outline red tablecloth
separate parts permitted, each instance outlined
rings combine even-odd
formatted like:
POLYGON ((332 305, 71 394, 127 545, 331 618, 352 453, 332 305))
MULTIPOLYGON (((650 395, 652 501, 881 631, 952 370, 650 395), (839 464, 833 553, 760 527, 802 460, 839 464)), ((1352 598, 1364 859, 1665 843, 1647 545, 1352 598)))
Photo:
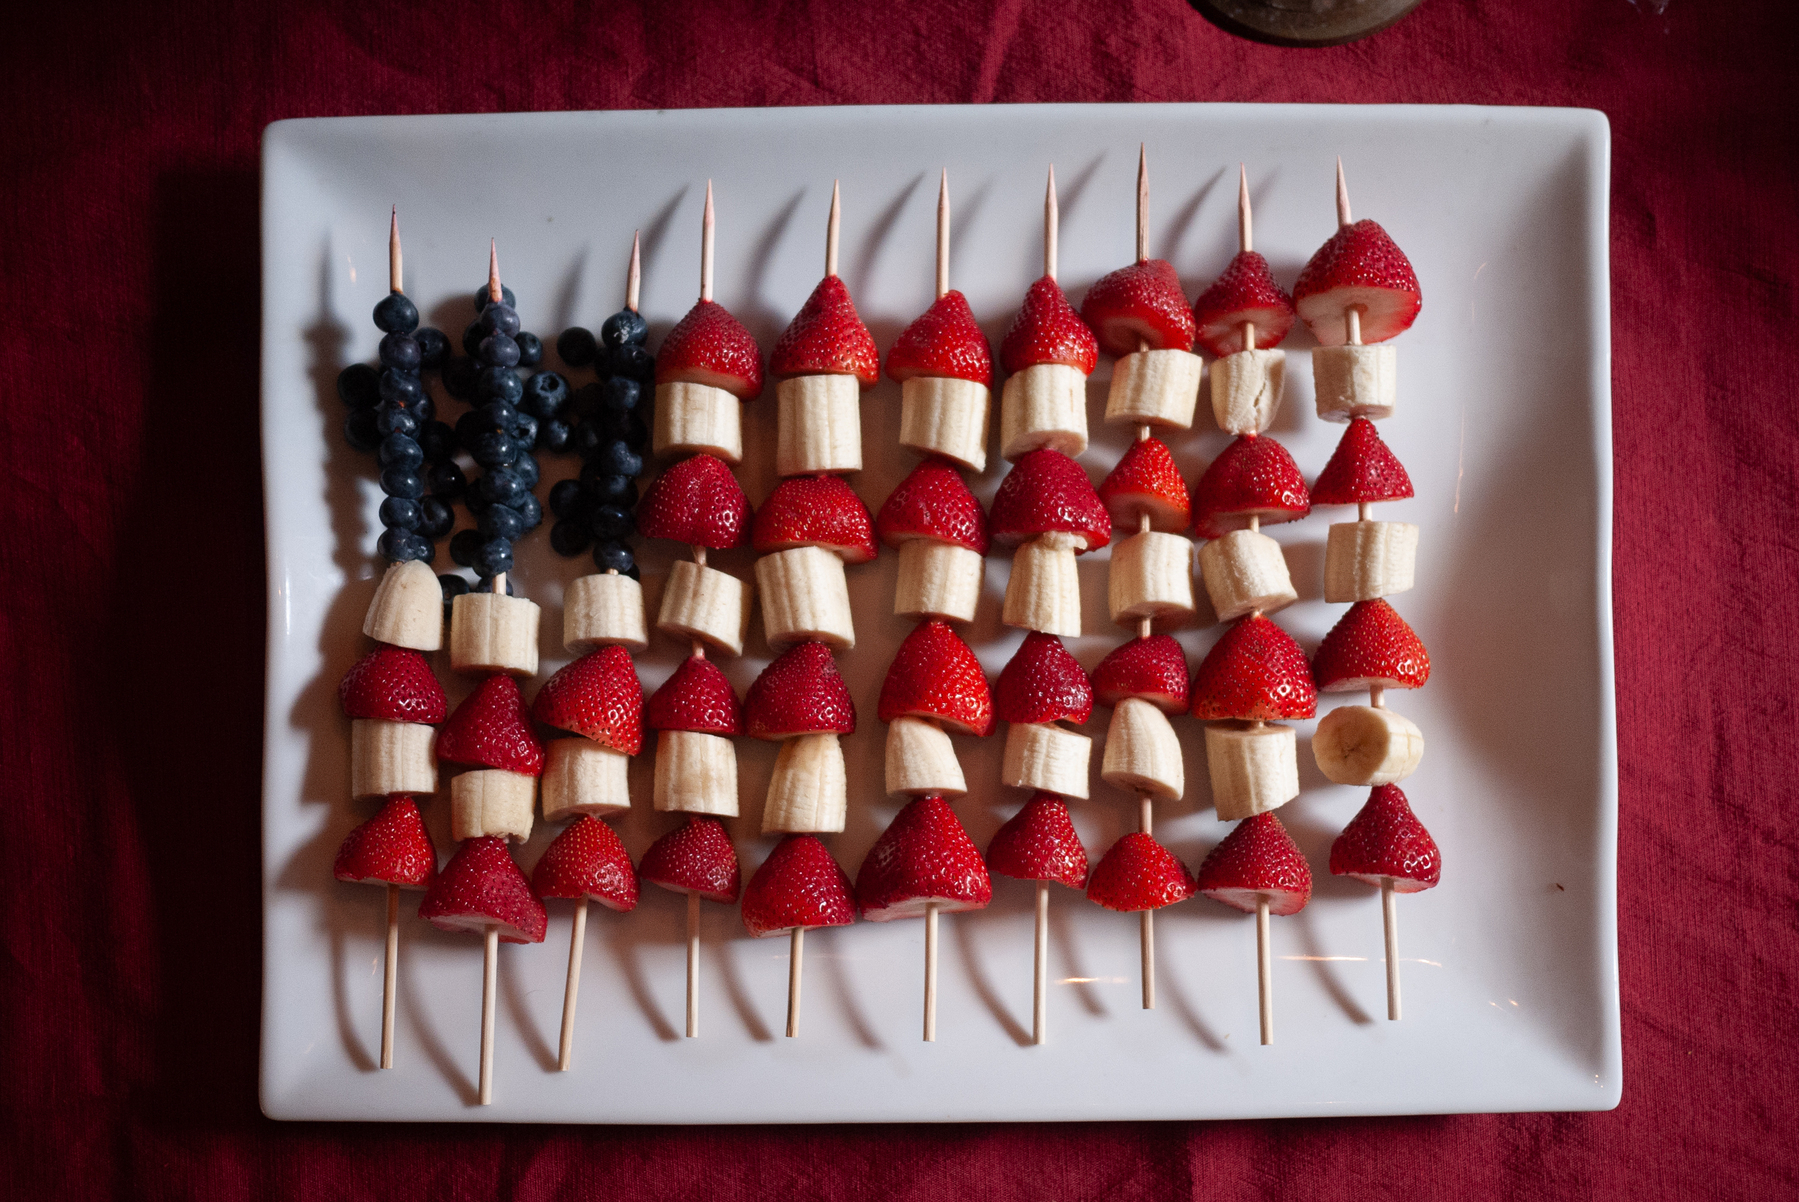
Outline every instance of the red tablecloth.
POLYGON ((1396 28, 1344 49, 1272 49, 1225 36, 1178 0, 924 3, 599 5, 539 17, 533 4, 132 6, 115 13, 52 1, 9 20, 3 58, 5 386, 0 412, 0 564, 4 564, 0 928, 1 1161, 11 1196, 604 1197, 1120 1198, 1775 1197, 1797 1189, 1799 828, 1795 819, 1799 518, 1795 503, 1799 162, 1788 2, 1431 0, 1396 28), (486 110, 914 102, 1179 100, 1452 102, 1597 106, 1613 122, 1617 676, 1622 796, 1620 900, 1626 1086, 1616 1113, 1190 1125, 688 1130, 420 1129, 272 1124, 257 1113, 259 775, 264 591, 258 458, 258 133, 268 121, 293 116, 486 110))

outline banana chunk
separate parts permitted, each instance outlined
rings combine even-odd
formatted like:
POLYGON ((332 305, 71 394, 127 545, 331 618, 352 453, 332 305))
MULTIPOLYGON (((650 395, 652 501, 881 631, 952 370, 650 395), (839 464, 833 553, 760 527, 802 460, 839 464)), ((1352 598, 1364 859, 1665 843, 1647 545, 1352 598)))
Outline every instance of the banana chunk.
POLYGON ((1221 429, 1236 435, 1260 433, 1270 427, 1283 396, 1285 352, 1277 349, 1237 351, 1214 362, 1210 372, 1211 398, 1215 420, 1221 429))
POLYGON ((901 544, 894 609, 896 615, 912 617, 936 617, 948 620, 972 621, 981 592, 985 558, 967 547, 917 537, 901 544))
POLYGON ((652 442, 653 452, 659 458, 672 458, 695 453, 707 453, 734 465, 742 461, 741 404, 737 397, 722 389, 692 382, 673 382, 658 385, 655 390, 655 409, 652 442))
POLYGON ((1199 355, 1178 349, 1142 350, 1118 359, 1114 366, 1104 420, 1110 423, 1186 428, 1192 427, 1202 373, 1202 361, 1199 355))
POLYGON ((1195 611, 1192 574, 1194 546, 1184 535, 1142 531, 1113 544, 1108 581, 1108 606, 1112 621, 1128 625, 1143 618, 1160 619, 1191 616, 1195 611))
POLYGON ((735 818, 738 814, 737 762, 734 747, 727 737, 697 732, 662 731, 658 733, 653 783, 653 807, 660 812, 683 812, 735 818))
POLYGON ((1319 768, 1329 780, 1339 784, 1376 786, 1396 783, 1415 771, 1422 757, 1424 742, 1420 729, 1408 719, 1384 707, 1354 705, 1335 708, 1320 721, 1311 742, 1319 768))
POLYGON ((1394 413, 1397 398, 1396 347, 1390 343, 1370 345, 1341 345, 1316 348, 1311 352, 1317 416, 1326 420, 1347 421, 1354 417, 1385 418, 1394 413))
POLYGON ((492 593, 469 593, 454 597, 450 630, 450 662, 454 671, 480 675, 501 672, 519 676, 535 676, 538 666, 539 606, 525 598, 492 593))
POLYGON ((1410 590, 1414 583, 1414 570, 1419 528, 1411 523, 1374 521, 1331 524, 1328 531, 1324 578, 1324 595, 1326 602, 1343 603, 1374 599, 1410 590))
POLYGON ((642 589, 637 580, 619 573, 600 573, 580 577, 570 584, 564 594, 564 648, 578 656, 608 645, 621 645, 640 652, 649 646, 642 589))
POLYGON ((451 832, 456 841, 487 836, 500 836, 523 842, 529 839, 533 826, 537 781, 535 777, 500 769, 477 769, 462 773, 451 780, 451 832))
POLYGON ((757 561, 756 568, 766 639, 772 648, 809 640, 820 640, 839 650, 854 648, 855 636, 843 559, 819 547, 807 546, 769 554, 757 561))
POLYGON ((903 716, 894 719, 889 728, 885 753, 886 790, 889 794, 915 796, 933 793, 949 796, 958 796, 967 793, 965 778, 948 734, 936 723, 920 718, 903 716))
POLYGON ((960 378, 914 377, 903 381, 899 444, 923 455, 939 455, 976 472, 985 471, 991 402, 990 391, 986 386, 960 378))
POLYGON ((544 820, 552 822, 581 815, 603 816, 628 810, 631 804, 627 781, 629 756, 583 737, 549 739, 545 771, 542 780, 542 805, 544 820))
POLYGON ((675 636, 699 640, 734 655, 741 655, 748 627, 751 605, 751 592, 748 583, 726 573, 685 560, 673 563, 663 594, 656 629, 675 636))
POLYGON ((356 799, 404 794, 428 795, 436 792, 437 780, 434 752, 436 729, 428 725, 371 719, 356 719, 351 722, 351 796, 356 799))
POLYGON ((1220 821, 1234 821, 1278 808, 1299 794, 1295 730, 1283 724, 1207 723, 1205 729, 1207 763, 1214 805, 1220 821))
POLYGON ((849 473, 862 469, 862 447, 859 418, 860 384, 854 375, 808 375, 782 380, 777 387, 777 427, 776 474, 782 477, 818 473, 849 473))
POLYGON ((387 569, 376 589, 362 627, 363 634, 380 642, 425 651, 434 651, 441 647, 443 634, 442 589, 430 567, 422 561, 413 560, 394 564, 387 569))
POLYGON ((1101 770, 1101 779, 1119 788, 1161 799, 1179 799, 1184 791, 1184 768, 1179 740, 1167 717, 1160 709, 1140 698, 1128 698, 1118 702, 1108 729, 1101 770))
POLYGON ((1010 724, 1002 760, 1002 783, 1009 786, 1050 792, 1082 800, 1088 797, 1088 772, 1092 739, 1054 723, 1044 724, 1010 724))
POLYGON ((1081 635, 1080 588, 1075 550, 1076 536, 1062 532, 1048 532, 1020 545, 1015 553, 1002 608, 1002 621, 1007 625, 1064 636, 1081 635))
POLYGON ((1200 549, 1199 556, 1204 583, 1219 621, 1225 623, 1250 612, 1274 612, 1297 600, 1280 544, 1271 538, 1258 532, 1239 530, 1208 542, 1200 549))
POLYGON ((1078 457, 1088 446, 1086 411, 1086 376, 1074 367, 1062 364, 1038 364, 1008 378, 1002 390, 1001 413, 1001 453, 1010 462, 1033 450, 1047 447, 1078 457))
POLYGON ((787 739, 781 746, 766 798, 762 822, 762 833, 822 833, 843 831, 847 807, 847 774, 837 734, 816 734, 787 739))

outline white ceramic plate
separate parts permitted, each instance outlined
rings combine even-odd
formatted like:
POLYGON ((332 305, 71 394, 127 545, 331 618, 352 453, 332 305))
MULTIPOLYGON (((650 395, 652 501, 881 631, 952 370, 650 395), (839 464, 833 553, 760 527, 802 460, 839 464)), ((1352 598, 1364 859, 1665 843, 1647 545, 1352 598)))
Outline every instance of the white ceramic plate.
MULTIPOLYGON (((1608 128, 1601 114, 1572 110, 1171 105, 801 109, 315 120, 276 124, 265 136, 263 413, 270 572, 262 1104, 274 1118, 648 1122, 1133 1119, 1611 1108, 1621 1088, 1615 937, 1615 765, 1609 587, 1608 128), (1307 910, 1274 923, 1277 1044, 1258 1047, 1253 919, 1200 898, 1159 915, 1160 1008, 1139 1009, 1137 921, 1054 891, 1049 1045, 1030 1046, 1031 885, 998 878, 991 909, 944 919, 939 1041, 920 1043, 922 923, 860 924, 809 939, 802 1037, 783 1039, 787 942, 750 940, 733 909, 704 908, 703 1037, 683 1039, 682 900, 653 887, 630 916, 594 912, 572 1073, 553 1072, 571 910, 554 902, 545 945, 502 949, 495 1105, 474 1106, 481 963, 478 941, 433 931, 406 901, 395 1070, 372 1069, 380 1028, 382 894, 331 880, 333 850, 366 810, 345 800, 347 728, 335 705, 336 680, 367 649, 358 627, 377 572, 373 463, 343 445, 332 381, 342 364, 373 359, 389 205, 401 209, 409 293, 457 340, 494 236, 526 326, 546 337, 618 309, 632 229, 645 231, 644 307, 655 344, 696 297, 700 205, 708 176, 718 187, 718 296, 768 348, 819 278, 830 181, 843 180, 842 272, 881 349, 931 300, 935 181, 947 166, 956 207, 953 274, 996 344, 1039 265, 1043 170, 1053 159, 1061 180, 1061 278, 1072 296, 1131 257, 1135 157, 1147 141, 1153 182, 1151 253, 1174 262, 1193 296, 1234 253, 1237 162, 1249 164, 1259 248, 1286 284, 1333 227, 1332 162, 1343 154, 1357 214, 1381 220, 1414 261, 1426 300, 1400 347, 1402 407, 1381 431, 1412 473, 1417 498, 1382 510, 1423 527, 1416 589, 1395 601, 1432 651, 1429 687, 1394 699, 1428 734, 1428 754, 1405 790, 1444 850, 1444 884, 1399 903, 1406 1019, 1386 1022, 1378 894, 1326 871, 1329 844, 1367 792, 1326 783, 1301 748, 1303 795, 1280 812, 1311 861, 1318 887, 1307 910)), ((860 642, 841 658, 863 725, 845 744, 854 783, 848 830, 827 840, 851 874, 898 807, 880 792, 879 682, 909 624, 890 615, 896 559, 849 570, 860 642)), ((1276 528, 1303 599, 1278 617, 1310 649, 1344 610, 1320 600, 1324 527, 1345 510, 1276 528)), ((1209 806, 1199 725, 1181 718, 1189 796, 1161 807, 1157 835, 1193 866, 1224 833, 1209 806)), ((866 465, 853 485, 875 507, 916 461, 897 447, 898 386, 884 380, 862 403, 866 465)), ((1312 478, 1342 431, 1312 414, 1308 335, 1290 336, 1288 398, 1275 431, 1312 478)), ((591 566, 550 553, 545 526, 520 549, 516 582, 544 606, 543 673, 560 666, 560 589, 591 566)), ((956 807, 981 846, 1024 798, 997 785, 1000 738, 958 741, 973 793, 956 807)), ((745 816, 732 825, 747 876, 773 843, 755 835, 774 747, 739 741, 745 816)), ((997 620, 1009 560, 995 554, 971 642, 995 675, 1022 637, 997 620)), ((1126 634, 1104 619, 1105 554, 1081 560, 1089 633, 1072 646, 1089 668, 1126 634)), ((1134 823, 1130 801, 1096 779, 1091 801, 1073 806, 1093 858, 1134 823)), ((746 410, 745 489, 759 503, 772 486, 773 390, 746 410)), ((649 755, 633 767, 640 804, 619 826, 634 856, 673 823, 648 809, 649 755)), ((1089 390, 1095 442, 1083 461, 1098 481, 1127 444, 1102 422, 1107 364, 1089 390)), ((1226 443, 1201 409, 1201 426, 1169 440, 1190 481, 1226 443)), ((652 690, 685 652, 661 637, 638 666, 652 690)), ((769 658, 757 644, 726 668, 741 692, 769 658)), ((671 549, 655 544, 641 555, 653 607, 671 549)), ((1180 631, 1192 666, 1218 634, 1214 626, 1180 631)), ((546 455, 542 497, 577 461, 546 455)), ((440 852, 451 849, 442 799, 429 814, 440 852)), ((528 868, 554 833, 542 825, 518 856, 528 868)), ((988 501, 1004 464, 974 484, 988 501)))

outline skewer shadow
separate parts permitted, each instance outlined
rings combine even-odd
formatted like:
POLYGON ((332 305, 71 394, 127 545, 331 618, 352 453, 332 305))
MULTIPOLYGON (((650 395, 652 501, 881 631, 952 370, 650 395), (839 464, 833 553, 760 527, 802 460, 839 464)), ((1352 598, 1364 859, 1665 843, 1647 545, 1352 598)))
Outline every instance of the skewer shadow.
POLYGON ((745 987, 735 954, 736 940, 726 937, 715 944, 715 958, 722 969, 720 974, 726 993, 750 1037, 757 1043, 773 1042, 773 1036, 767 1024, 763 1021, 745 987))
POLYGON ((1173 966, 1159 967, 1158 977, 1159 995, 1167 998, 1171 1003, 1171 1008, 1178 1018, 1209 1051, 1222 1054, 1228 1051, 1226 1044, 1207 1024, 1189 995, 1178 973, 1167 970, 1173 966))
MULTIPOLYGON (((844 958, 836 949, 837 935, 834 930, 829 938, 829 946, 826 954, 811 959, 814 964, 823 964, 826 977, 837 1000, 840 1011, 847 1021, 854 1036, 863 1047, 876 1051, 885 1050, 885 1045, 869 1022, 867 1016, 857 998, 844 966, 844 958)), ((814 930, 810 935, 814 940, 823 932, 814 930)))
POLYGON ((397 1007, 418 1039, 421 1049, 434 1068, 456 1094, 463 1106, 474 1106, 478 1101, 478 1087, 475 1079, 464 1073, 438 1031, 428 1018, 428 1008, 420 1004, 421 990, 413 978, 411 957, 402 953, 398 969, 398 990, 397 1007))
POLYGON ((681 1037, 659 1008, 649 987, 638 956, 638 942, 627 930, 625 924, 612 924, 612 929, 605 940, 635 1003, 660 1042, 673 1042, 681 1037))
POLYGON ((853 294, 864 293, 876 262, 894 227, 909 201, 924 180, 924 174, 920 173, 912 178, 876 216, 862 240, 852 271, 851 289, 853 294))
POLYGON ((776 252, 807 194, 806 188, 801 188, 778 210, 755 239, 742 279, 742 294, 745 300, 733 310, 762 346, 772 346, 786 322, 779 308, 765 298, 768 275, 776 252))
MULTIPOLYGON (((377 1063, 357 1033, 348 996, 346 948, 347 939, 341 927, 334 925, 330 929, 333 1007, 340 1034, 346 1053, 357 1071, 365 1073, 377 1071, 377 1063)), ((383 896, 383 915, 385 915, 385 896, 383 896)))
POLYGON ((1354 999, 1331 962, 1324 958, 1324 950, 1318 940, 1315 925, 1309 908, 1291 917, 1296 923, 1303 952, 1308 958, 1308 965, 1329 997, 1355 1025, 1370 1025, 1374 1021, 1371 1015, 1354 999))
POLYGON ((963 200, 958 200, 954 191, 956 181, 950 180, 952 216, 950 237, 951 251, 951 287, 955 287, 955 264, 963 249, 967 239, 972 236, 969 231, 975 226, 993 188, 993 180, 989 178, 983 182, 963 200))
MULTIPOLYGON (((1197 215, 1212 191, 1226 175, 1226 168, 1220 168, 1215 174, 1190 195, 1167 222, 1161 244, 1163 251, 1162 258, 1171 262, 1181 262, 1181 246, 1186 240, 1197 215)), ((1219 271, 1224 269, 1220 262, 1219 271)), ((1233 247, 1235 234, 1233 229, 1233 247)))
POLYGON ((584 244, 574 255, 565 273, 560 287, 557 291, 553 307, 552 328, 541 333, 547 353, 553 353, 556 341, 561 331, 574 324, 574 315, 589 252, 589 248, 584 244))
POLYGON ((973 929, 977 924, 984 925, 988 920, 985 913, 969 911, 957 915, 957 921, 953 923, 956 933, 955 940, 963 967, 978 997, 1012 1041, 1020 1047, 1030 1046, 1032 1035, 1010 1012, 988 978, 976 949, 973 929))
POLYGON ((552 1072, 557 1070, 559 1063, 559 1049, 552 1047, 539 1028, 519 982, 523 972, 522 966, 515 965, 513 971, 508 972, 502 962, 498 976, 504 1003, 533 1057, 543 1071, 552 1072))
MULTIPOLYGON (((1066 983, 1072 984, 1075 997, 1086 1012, 1096 1017, 1106 1017, 1109 1013, 1100 994, 1092 985, 1089 972, 1085 969, 1073 931, 1074 924, 1067 905, 1056 905, 1054 891, 1049 909, 1050 938, 1055 945, 1058 954, 1067 966, 1069 976, 1066 983)), ((1052 975, 1051 984, 1057 983, 1052 975)))

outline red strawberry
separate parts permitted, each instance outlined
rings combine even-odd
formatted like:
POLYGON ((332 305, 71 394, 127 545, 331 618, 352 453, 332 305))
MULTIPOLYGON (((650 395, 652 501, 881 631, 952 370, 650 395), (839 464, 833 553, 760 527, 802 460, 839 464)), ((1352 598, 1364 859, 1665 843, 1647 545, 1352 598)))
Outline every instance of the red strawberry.
POLYGON ((1013 547, 1039 534, 1055 530, 1073 533, 1086 544, 1078 548, 1076 554, 1106 546, 1111 536, 1111 520, 1082 467, 1067 455, 1047 448, 1031 451, 1020 457, 1000 484, 993 501, 989 521, 992 538, 1002 546, 1013 547))
POLYGON ((1085 374, 1091 374, 1097 364, 1098 346, 1095 338, 1053 278, 1045 275, 1032 284, 1002 343, 1001 356, 1006 372, 1015 373, 1040 364, 1066 364, 1085 374))
POLYGON ((823 733, 852 734, 856 728, 856 714, 849 691, 826 643, 811 641, 794 645, 771 662, 751 685, 744 700, 744 733, 757 738, 774 741, 802 735, 823 733))
POLYGON ((1260 898, 1267 897, 1271 914, 1285 916, 1299 912, 1310 899, 1312 888, 1311 872, 1301 852, 1274 813, 1267 812, 1245 819, 1207 855, 1196 875, 1197 891, 1224 904, 1253 914, 1260 898))
POLYGON ((643 747, 643 692, 627 649, 611 644, 571 662, 553 675, 539 690, 532 707, 532 715, 538 722, 583 736, 626 755, 636 755, 643 747))
POLYGON ((458 707, 441 729, 436 744, 436 757, 443 762, 507 770, 540 777, 544 766, 544 749, 531 727, 531 718, 514 678, 501 674, 488 675, 458 707))
POLYGON ((480 934, 490 927, 497 927, 500 939, 509 943, 541 943, 547 931, 547 912, 508 851, 504 837, 484 836, 464 840, 431 886, 417 912, 439 929, 480 934))
POLYGON ((1176 271, 1167 261, 1147 258, 1103 276, 1088 289, 1081 307, 1081 317, 1096 335, 1100 349, 1119 358, 1143 349, 1139 343, 1147 343, 1148 349, 1192 350, 1196 327, 1176 271))
POLYGON ((889 377, 898 382, 917 377, 942 377, 963 379, 991 387, 993 370, 990 347, 962 292, 951 290, 936 300, 930 309, 904 329, 888 353, 886 370, 889 377))
POLYGON ((1436 843, 1413 813, 1403 792, 1395 784, 1374 787, 1367 802, 1333 843, 1330 856, 1330 872, 1335 875, 1348 875, 1377 886, 1391 878, 1395 893, 1415 893, 1436 886, 1441 878, 1441 855, 1436 843))
POLYGON ((737 697, 721 669, 709 659, 695 655, 687 658, 649 700, 646 715, 647 726, 655 730, 689 731, 734 736, 742 733, 742 713, 737 697))
POLYGON ((1258 252, 1246 251, 1236 254, 1218 280, 1196 299, 1193 310, 1200 344, 1214 356, 1221 357, 1244 350, 1242 323, 1254 322, 1257 349, 1277 347, 1289 331, 1296 317, 1293 301, 1274 279, 1266 259, 1258 252))
POLYGON ((1136 638, 1116 648, 1100 661, 1091 674, 1093 690, 1099 703, 1111 707, 1128 698, 1143 698, 1168 714, 1179 714, 1187 710, 1189 693, 1184 651, 1171 635, 1153 635, 1147 638, 1136 638))
POLYGON ((533 890, 541 898, 589 898, 615 911, 628 912, 636 906, 639 896, 638 880, 625 847, 611 827, 593 816, 580 816, 556 837, 536 864, 531 879, 533 890))
POLYGON ((1195 892, 1195 881, 1180 860, 1146 833, 1132 832, 1124 835, 1109 849, 1093 872, 1086 889, 1088 899, 1105 908, 1123 912, 1136 912, 1157 909, 1186 900, 1195 892))
POLYGON ((339 690, 340 701, 347 716, 353 719, 373 719, 404 723, 441 724, 447 713, 447 701, 443 690, 424 656, 416 650, 383 644, 352 666, 342 679, 339 690))
POLYGON ((766 553, 804 546, 819 546, 838 555, 848 564, 860 564, 874 559, 876 552, 871 517, 864 503, 845 480, 831 475, 793 477, 782 481, 756 514, 753 525, 752 544, 757 553, 766 553))
POLYGON ((1384 599, 1375 599, 1355 603, 1326 635, 1313 659, 1311 673, 1318 689, 1328 692, 1358 691, 1375 686, 1390 688, 1421 688, 1429 678, 1430 664, 1426 649, 1414 631, 1384 599))
POLYGON ((648 486, 636 511, 636 528, 645 538, 658 538, 720 550, 744 545, 750 524, 750 510, 741 486, 723 461, 706 454, 696 454, 673 465, 648 486))
POLYGON ((994 690, 996 718, 1011 723, 1042 723, 1065 720, 1083 725, 1092 714, 1093 692, 1090 679, 1057 636, 1034 631, 1027 634, 1021 646, 1001 672, 994 690))
POLYGON ((656 358, 656 384, 690 382, 723 389, 746 401, 756 398, 764 386, 760 351, 752 335, 721 305, 709 300, 700 300, 667 335, 656 358))
POLYGON ((1316 712, 1316 691, 1303 649, 1289 634, 1266 616, 1248 615, 1231 625, 1205 656, 1191 685, 1191 714, 1202 721, 1225 720, 1264 721, 1313 717, 1316 712))
POLYGON ((716 818, 690 814, 686 823, 656 840, 644 854, 637 870, 641 879, 678 893, 696 893, 706 900, 729 904, 737 899, 740 886, 740 869, 734 848, 722 823, 716 818))
POLYGON ((1309 494, 1293 458, 1280 443, 1268 436, 1244 435, 1235 439, 1196 482, 1192 490, 1195 532, 1205 538, 1220 537, 1231 529, 1244 528, 1252 515, 1265 524, 1295 520, 1306 516, 1312 506, 1309 494))
POLYGON ((780 377, 821 374, 855 375, 865 390, 878 382, 880 362, 874 340, 860 319, 847 288, 837 275, 828 275, 821 280, 776 344, 770 359, 770 371, 780 377))
POLYGON ((1394 337, 1411 326, 1422 306, 1418 279, 1407 257, 1378 223, 1366 219, 1339 228, 1314 254, 1300 274, 1294 290, 1295 307, 1322 346, 1342 345, 1348 337, 1344 311, 1351 306, 1361 307, 1360 332, 1363 343, 1377 343, 1394 337))
POLYGON ((746 929, 755 937, 786 934, 796 928, 807 930, 854 923, 857 911, 850 880, 816 836, 808 834, 787 834, 757 870, 743 893, 742 916, 746 929))
POLYGON ((1017 879, 1057 882, 1076 889, 1085 887, 1088 869, 1088 858, 1070 819, 1066 804, 1056 794, 1037 791, 1024 807, 996 832, 987 848, 986 861, 992 871, 1017 879))
POLYGON ((397 885, 409 889, 428 889, 437 876, 435 851, 415 801, 410 796, 398 795, 389 798, 380 813, 354 829, 344 840, 335 859, 333 873, 337 880, 358 883, 397 885))
POLYGON ((1373 422, 1363 417, 1353 418, 1311 491, 1313 504, 1353 504, 1411 498, 1414 492, 1408 473, 1380 437, 1373 422))
POLYGON ((870 849, 859 869, 855 884, 856 899, 868 920, 876 923, 923 916, 928 904, 936 902, 943 913, 982 908, 992 900, 991 881, 982 857, 948 804, 939 795, 927 794, 909 802, 870 849))
POLYGON ((1153 436, 1136 440, 1101 484, 1097 492, 1116 526, 1133 534, 1140 527, 1139 514, 1148 512, 1152 529, 1170 533, 1184 533, 1191 519, 1191 504, 1187 488, 1166 444, 1153 436))
POLYGON ((921 462, 888 497, 876 519, 876 529, 885 544, 894 547, 917 537, 960 545, 984 555, 990 547, 986 515, 959 473, 944 460, 932 458, 921 462))
POLYGON ((991 733, 995 720, 987 682, 976 655, 948 624, 937 619, 921 622, 903 642, 890 665, 880 694, 878 716, 883 723, 903 716, 936 719, 952 731, 982 737, 991 733))

